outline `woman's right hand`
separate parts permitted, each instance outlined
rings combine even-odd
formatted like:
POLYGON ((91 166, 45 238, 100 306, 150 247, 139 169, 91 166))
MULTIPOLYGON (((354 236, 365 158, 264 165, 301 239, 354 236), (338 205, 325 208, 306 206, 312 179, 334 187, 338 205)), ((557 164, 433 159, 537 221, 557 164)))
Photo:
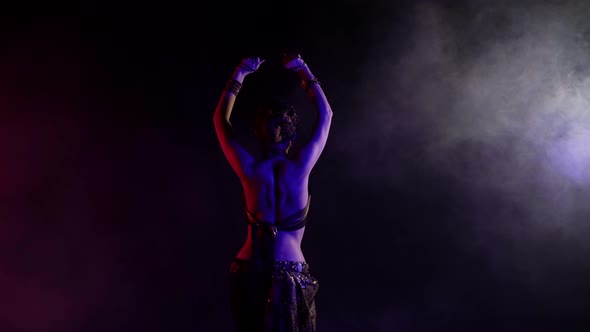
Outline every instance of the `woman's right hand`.
POLYGON ((246 75, 254 72, 257 71, 265 60, 258 57, 249 57, 247 58, 243 58, 241 62, 238 66, 238 68, 246 74, 246 75))

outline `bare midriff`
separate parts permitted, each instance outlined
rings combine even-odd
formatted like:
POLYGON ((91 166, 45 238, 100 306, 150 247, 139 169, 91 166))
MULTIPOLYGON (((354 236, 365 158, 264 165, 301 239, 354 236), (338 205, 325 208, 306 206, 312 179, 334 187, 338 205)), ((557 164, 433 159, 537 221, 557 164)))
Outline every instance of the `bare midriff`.
MULTIPOLYGON (((274 243, 275 247, 275 260, 280 261, 280 260, 299 261, 305 261, 303 253, 301 249, 301 242, 305 228, 294 231, 278 231, 277 236, 274 243)), ((252 227, 248 225, 248 232, 245 243, 237 254, 237 258, 248 260, 252 257, 251 232, 252 227)))

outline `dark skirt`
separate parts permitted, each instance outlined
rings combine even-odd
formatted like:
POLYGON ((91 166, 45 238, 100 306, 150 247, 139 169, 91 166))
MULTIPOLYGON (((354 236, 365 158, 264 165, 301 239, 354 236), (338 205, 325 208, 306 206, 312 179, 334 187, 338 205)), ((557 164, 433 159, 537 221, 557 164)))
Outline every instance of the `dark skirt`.
POLYGON ((310 274, 308 264, 304 262, 284 261, 276 261, 272 268, 265 270, 256 268, 247 261, 236 258, 230 268, 230 290, 229 288, 231 310, 237 331, 263 332, 316 332, 316 315, 315 298, 319 285, 317 279, 310 274))

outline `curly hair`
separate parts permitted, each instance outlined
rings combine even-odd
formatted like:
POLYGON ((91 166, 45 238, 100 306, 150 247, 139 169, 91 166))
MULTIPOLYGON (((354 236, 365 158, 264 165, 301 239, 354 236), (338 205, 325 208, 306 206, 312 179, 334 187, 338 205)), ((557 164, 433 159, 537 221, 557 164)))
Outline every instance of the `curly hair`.
POLYGON ((273 99, 260 105, 257 110, 255 120, 255 126, 258 138, 263 142, 271 144, 276 143, 283 143, 294 140, 297 129, 298 121, 298 117, 295 108, 288 103, 281 100, 273 99))

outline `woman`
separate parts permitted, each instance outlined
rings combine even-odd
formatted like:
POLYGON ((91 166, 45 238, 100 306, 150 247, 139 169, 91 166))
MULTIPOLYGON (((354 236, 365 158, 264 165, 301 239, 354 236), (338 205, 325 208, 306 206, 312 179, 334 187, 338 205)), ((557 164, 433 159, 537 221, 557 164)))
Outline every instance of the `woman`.
POLYGON ((308 181, 310 173, 324 149, 330 129, 332 111, 318 81, 300 55, 283 55, 283 67, 297 74, 302 86, 317 110, 317 121, 310 139, 296 151, 291 151, 296 132, 297 116, 294 107, 277 101, 262 106, 257 114, 255 133, 261 142, 265 155, 258 161, 240 145, 229 121, 236 97, 246 76, 257 71, 265 61, 259 58, 245 58, 237 67, 222 94, 214 115, 215 128, 222 149, 231 166, 240 178, 243 188, 244 211, 248 224, 247 239, 231 265, 230 302, 237 331, 316 331, 315 295, 319 286, 317 281, 310 273, 301 248, 301 243, 307 221, 310 198, 308 191, 308 181))

